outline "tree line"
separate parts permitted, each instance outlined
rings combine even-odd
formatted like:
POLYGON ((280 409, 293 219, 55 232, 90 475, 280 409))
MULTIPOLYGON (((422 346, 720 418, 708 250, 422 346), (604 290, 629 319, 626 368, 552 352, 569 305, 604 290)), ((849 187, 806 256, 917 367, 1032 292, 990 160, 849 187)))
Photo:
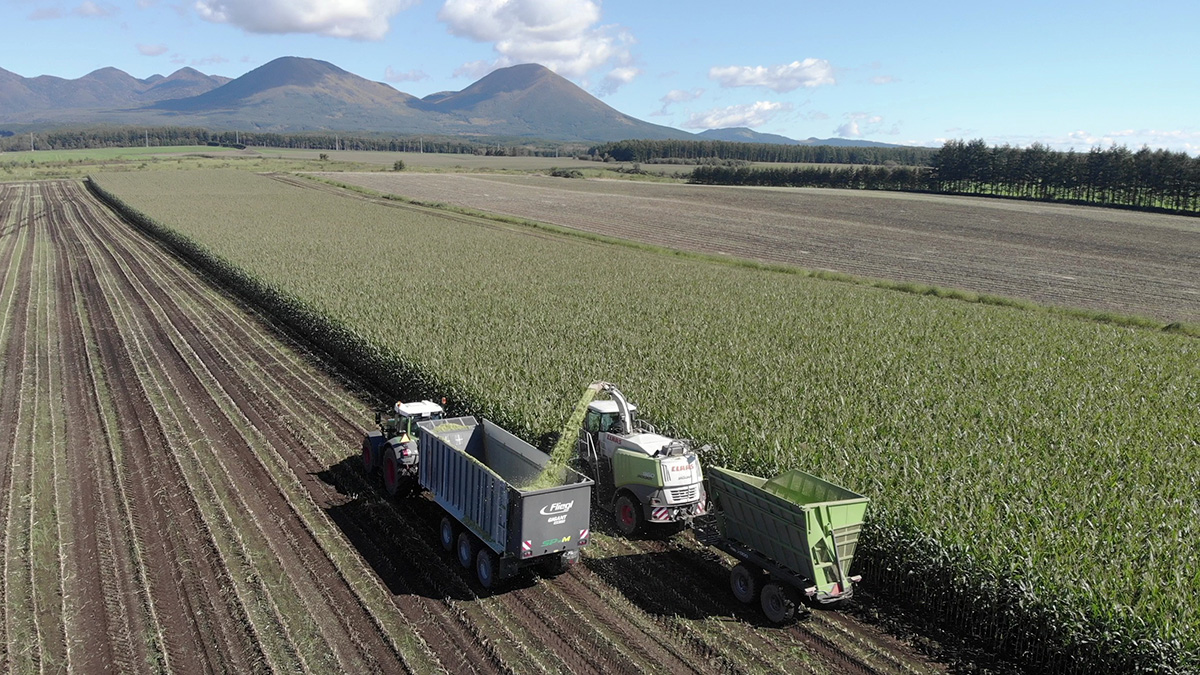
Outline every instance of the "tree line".
POLYGON ((588 144, 551 143, 518 139, 470 138, 429 135, 396 135, 348 134, 329 132, 271 133, 248 131, 214 131, 199 127, 168 126, 164 127, 100 127, 63 129, 37 132, 16 134, 0 131, 0 152, 29 150, 32 144, 35 150, 62 150, 141 146, 240 145, 295 149, 412 152, 512 156, 572 156, 585 154, 588 144))
POLYGON ((599 145, 589 149, 588 154, 594 158, 625 162, 656 163, 666 160, 698 160, 707 159, 738 160, 751 162, 883 165, 887 164, 906 165, 926 165, 936 151, 932 148, 914 147, 868 147, 821 145, 793 145, 705 140, 624 140, 599 145))
POLYGON ((695 168, 689 182, 711 184, 898 190, 1009 197, 1134 208, 1200 215, 1200 160, 1181 152, 1143 148, 1135 152, 1121 145, 1106 149, 1094 148, 1085 153, 1054 151, 1039 143, 1023 149, 1006 145, 989 147, 981 140, 946 142, 931 158, 927 166, 873 167, 773 167, 764 168, 703 166, 695 168))

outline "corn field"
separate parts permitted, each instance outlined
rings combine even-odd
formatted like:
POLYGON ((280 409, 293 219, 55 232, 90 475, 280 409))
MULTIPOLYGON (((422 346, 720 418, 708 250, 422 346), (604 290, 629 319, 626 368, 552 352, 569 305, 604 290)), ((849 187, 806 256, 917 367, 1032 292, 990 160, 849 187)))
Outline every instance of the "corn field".
POLYGON ((703 461, 765 476, 802 468, 866 494, 873 500, 869 533, 859 553, 873 588, 995 650, 1055 670, 1085 672, 1100 665, 1128 670, 1183 671, 1199 667, 1200 559, 1196 546, 1200 515, 1200 343, 1194 338, 1011 308, 964 303, 663 255, 408 206, 391 207, 307 190, 241 171, 102 174, 92 178, 97 191, 121 202, 127 215, 291 327, 306 333, 336 357, 404 397, 448 396, 452 407, 486 416, 547 450, 585 385, 598 378, 618 383, 662 429, 715 445, 703 461))

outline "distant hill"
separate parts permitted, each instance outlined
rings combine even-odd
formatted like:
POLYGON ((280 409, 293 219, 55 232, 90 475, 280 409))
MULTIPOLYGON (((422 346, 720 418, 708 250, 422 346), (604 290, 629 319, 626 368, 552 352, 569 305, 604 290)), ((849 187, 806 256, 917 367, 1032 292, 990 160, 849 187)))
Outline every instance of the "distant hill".
POLYGON ((72 122, 81 117, 80 111, 136 108, 167 99, 194 96, 216 88, 230 81, 224 77, 205 75, 191 68, 183 68, 166 77, 155 75, 143 80, 137 79, 118 69, 109 67, 100 69, 73 80, 44 75, 31 78, 25 78, 0 68, 0 116, 5 122, 52 121, 63 116, 72 122))
POLYGON ((627 139, 676 140, 708 139, 796 145, 821 144, 868 147, 888 144, 840 139, 799 141, 772 134, 761 134, 745 128, 709 130, 699 135, 640 120, 618 111, 542 65, 527 64, 497 69, 461 91, 442 91, 419 99, 383 83, 368 80, 322 60, 282 56, 235 79, 204 74, 187 67, 165 77, 157 74, 141 81, 115 68, 102 68, 75 80, 46 76, 25 78, 0 68, 0 125, 25 131, 58 127, 104 124, 128 126, 191 126, 212 129, 288 133, 312 131, 502 137, 602 143, 627 139))
POLYGON ((696 134, 700 138, 706 140, 716 140, 734 142, 759 143, 787 145, 835 146, 842 147, 908 147, 901 145, 853 139, 837 138, 818 139, 813 137, 803 140, 792 139, 781 135, 760 133, 744 127, 712 129, 696 134))

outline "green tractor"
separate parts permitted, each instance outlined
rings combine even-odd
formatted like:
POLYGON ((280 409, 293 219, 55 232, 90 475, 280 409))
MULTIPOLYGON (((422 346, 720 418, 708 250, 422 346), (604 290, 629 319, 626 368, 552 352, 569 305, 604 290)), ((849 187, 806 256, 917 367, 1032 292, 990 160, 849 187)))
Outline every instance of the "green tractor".
POLYGON ((376 413, 375 420, 380 429, 367 432, 362 444, 362 460, 364 469, 369 475, 377 469, 381 471, 385 488, 389 495, 405 494, 415 491, 419 459, 418 439, 419 433, 418 422, 443 418, 444 411, 441 405, 427 400, 407 403, 398 402, 389 410, 376 413))

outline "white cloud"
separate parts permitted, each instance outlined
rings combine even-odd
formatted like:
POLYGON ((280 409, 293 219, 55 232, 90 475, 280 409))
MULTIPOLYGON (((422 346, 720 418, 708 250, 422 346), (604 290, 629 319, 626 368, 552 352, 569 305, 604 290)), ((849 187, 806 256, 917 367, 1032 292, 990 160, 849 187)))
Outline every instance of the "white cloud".
POLYGON ((415 4, 416 0, 197 0, 194 7, 201 18, 216 23, 229 23, 252 33, 280 34, 285 33, 312 33, 331 37, 361 40, 380 40, 387 34, 391 17, 415 4))
POLYGON ((90 0, 86 0, 71 11, 75 14, 86 17, 105 17, 117 14, 119 10, 116 6, 107 3, 99 4, 90 0))
POLYGON ((642 70, 635 67, 628 66, 615 68, 606 75, 598 89, 598 93, 603 96, 616 92, 621 86, 633 81, 638 76, 642 73, 642 70))
POLYGON ((709 129, 735 127, 745 127, 754 128, 764 125, 778 114, 792 109, 791 104, 765 101, 761 101, 752 104, 731 106, 722 108, 716 108, 705 112, 692 115, 682 124, 683 128, 696 129, 709 129))
POLYGON ((860 138, 865 134, 898 133, 898 127, 886 132, 882 131, 883 117, 866 113, 852 113, 847 115, 848 121, 836 128, 835 133, 841 138, 860 138))
POLYGON ((135 46, 140 54, 147 56, 158 56, 168 52, 168 46, 160 44, 140 44, 140 43, 135 46))
MULTIPOLYGON (((600 87, 601 91, 609 93, 637 76, 641 71, 631 66, 630 46, 635 42, 631 34, 617 26, 598 25, 601 18, 600 3, 592 0, 447 0, 437 15, 452 35, 484 43, 492 43, 499 57, 487 67, 491 69, 525 63, 539 63, 567 78, 581 78, 600 67, 611 67, 600 87)), ((483 64, 475 62, 461 66, 454 74, 478 74, 483 64)))
POLYGON ((672 90, 659 99, 663 106, 659 110, 651 114, 657 116, 662 116, 667 114, 667 109, 670 105, 678 103, 686 103, 697 99, 703 95, 705 91, 703 88, 697 88, 690 91, 680 90, 672 90))
POLYGON ((788 92, 802 87, 811 88, 823 85, 831 85, 836 83, 832 65, 825 59, 807 58, 802 61, 795 61, 789 64, 767 67, 731 66, 710 68, 709 78, 717 81, 724 87, 759 86, 765 87, 777 92, 788 92))
POLYGON ((430 76, 422 71, 417 69, 413 69, 402 72, 395 71, 391 66, 386 66, 384 79, 388 82, 413 82, 426 79, 430 76))

